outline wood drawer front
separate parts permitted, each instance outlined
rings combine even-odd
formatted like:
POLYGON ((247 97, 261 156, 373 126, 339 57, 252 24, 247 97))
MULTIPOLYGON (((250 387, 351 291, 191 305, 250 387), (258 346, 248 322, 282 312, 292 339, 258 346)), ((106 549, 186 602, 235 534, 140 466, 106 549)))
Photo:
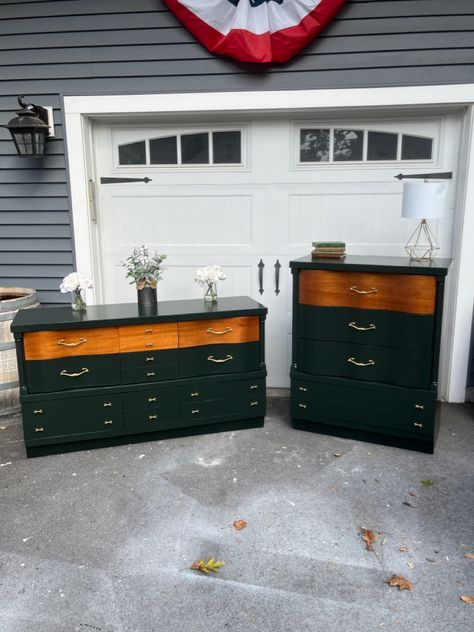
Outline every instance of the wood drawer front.
POLYGON ((173 363, 169 364, 151 365, 146 367, 126 368, 122 370, 122 381, 124 384, 128 384, 152 382, 157 382, 163 380, 176 379, 178 376, 178 363, 173 363))
POLYGON ((243 380, 220 382, 209 382, 182 387, 181 392, 181 397, 183 402, 197 402, 228 397, 233 397, 252 396, 265 397, 266 391, 264 378, 249 380, 243 380))
POLYGON ((238 416, 241 418, 261 416, 265 414, 266 400, 265 395, 252 397, 215 399, 202 402, 192 403, 187 403, 182 405, 182 416, 183 420, 206 420, 216 417, 224 417, 230 415, 238 416))
POLYGON ((157 350, 164 349, 173 349, 178 347, 178 331, 176 322, 168 323, 119 326, 120 352, 122 353, 157 350))
POLYGON ((123 407, 125 411, 136 409, 147 409, 174 403, 178 403, 180 400, 180 388, 164 388, 158 386, 154 387, 151 387, 145 391, 139 391, 123 394, 123 407))
POLYGON ((358 345, 349 343, 327 342, 299 339, 299 371, 316 375, 341 377, 367 381, 382 382, 402 386, 417 388, 428 388, 431 377, 431 353, 393 349, 369 345, 358 345))
POLYGON ((169 349, 167 350, 150 351, 140 352, 124 353, 120 354, 120 359, 122 368, 146 368, 152 365, 157 365, 178 363, 178 349, 169 349))
POLYGON ((435 310, 436 280, 435 276, 419 275, 391 274, 356 272, 337 272, 322 270, 302 270, 300 274, 299 287, 299 302, 308 305, 353 307, 365 309, 375 309, 422 314, 433 314, 435 310))
POLYGON ((98 396, 62 399, 52 399, 34 403, 22 403, 22 410, 23 421, 41 424, 53 420, 61 420, 66 421, 73 414, 74 416, 91 415, 99 414, 103 412, 106 414, 120 412, 122 407, 122 396, 114 394, 109 396, 106 394, 98 396))
POLYGON ((255 342, 259 340, 259 316, 245 316, 239 317, 207 320, 187 321, 178 323, 179 338, 179 345, 181 348, 208 345, 255 342))
POLYGON ((179 354, 179 371, 180 377, 190 377, 202 375, 223 374, 254 371, 259 369, 260 353, 260 345, 257 341, 241 344, 224 344, 216 346, 212 345, 180 349, 179 354))
POLYGON ((66 414, 63 418, 55 419, 48 421, 24 421, 23 425, 25 438, 28 444, 35 443, 39 443, 54 437, 63 437, 65 441, 82 440, 90 438, 98 434, 102 435, 115 434, 123 430, 123 420, 121 411, 110 413, 106 411, 101 413, 78 416, 74 415, 69 417, 66 414))
POLYGON ((78 357, 26 362, 26 372, 29 392, 37 393, 75 389, 100 386, 109 386, 121 383, 120 363, 118 355, 95 355, 78 357))
POLYGON ((163 428, 163 424, 170 422, 178 422, 180 419, 180 405, 178 403, 174 404, 142 408, 124 411, 124 426, 127 432, 133 433, 150 432, 157 431, 163 428))
POLYGON ((434 316, 378 310, 364 310, 353 308, 300 305, 298 319, 298 335, 303 338, 318 340, 348 342, 363 344, 377 345, 411 350, 430 351, 433 343, 434 316))
POLYGON ((26 360, 44 360, 67 357, 90 355, 111 354, 119 352, 119 345, 118 328, 114 327, 99 328, 29 332, 24 334, 24 351, 26 360))

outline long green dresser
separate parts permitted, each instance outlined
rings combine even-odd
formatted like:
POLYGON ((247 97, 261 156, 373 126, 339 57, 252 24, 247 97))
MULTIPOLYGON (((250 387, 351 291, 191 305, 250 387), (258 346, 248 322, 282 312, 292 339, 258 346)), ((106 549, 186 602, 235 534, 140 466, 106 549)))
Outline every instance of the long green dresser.
POLYGON ((217 304, 206 304, 203 300, 161 301, 153 311, 141 312, 136 304, 96 305, 76 313, 66 306, 19 311, 11 326, 16 341, 24 435, 28 456, 176 436, 263 426, 266 407, 266 372, 264 356, 264 327, 267 308, 247 297, 219 298, 217 304))
POLYGON ((291 374, 291 412, 294 428, 360 439, 433 453, 439 423, 439 406, 437 402, 437 383, 444 284, 450 260, 436 260, 430 263, 417 263, 405 258, 354 255, 341 259, 312 259, 310 255, 290 262, 293 278, 293 350, 291 374))

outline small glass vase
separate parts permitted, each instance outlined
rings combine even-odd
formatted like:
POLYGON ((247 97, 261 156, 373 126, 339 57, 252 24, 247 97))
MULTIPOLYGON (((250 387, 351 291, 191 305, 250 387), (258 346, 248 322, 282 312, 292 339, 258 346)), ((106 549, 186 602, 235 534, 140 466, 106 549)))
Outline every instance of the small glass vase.
POLYGON ((72 310, 77 311, 81 311, 87 308, 86 302, 81 289, 78 289, 71 292, 71 304, 72 310))
POLYGON ((217 303, 218 296, 217 295, 217 284, 214 282, 208 282, 207 284, 207 288, 204 295, 204 301, 210 303, 217 303))

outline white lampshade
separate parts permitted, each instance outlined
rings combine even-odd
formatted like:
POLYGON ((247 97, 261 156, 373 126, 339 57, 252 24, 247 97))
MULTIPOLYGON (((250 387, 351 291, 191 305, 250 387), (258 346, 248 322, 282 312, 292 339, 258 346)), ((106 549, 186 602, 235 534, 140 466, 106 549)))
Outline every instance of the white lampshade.
POLYGON ((449 184, 445 182, 405 182, 403 186, 402 217, 410 219, 433 219, 443 217, 446 211, 448 204, 448 198, 449 184))

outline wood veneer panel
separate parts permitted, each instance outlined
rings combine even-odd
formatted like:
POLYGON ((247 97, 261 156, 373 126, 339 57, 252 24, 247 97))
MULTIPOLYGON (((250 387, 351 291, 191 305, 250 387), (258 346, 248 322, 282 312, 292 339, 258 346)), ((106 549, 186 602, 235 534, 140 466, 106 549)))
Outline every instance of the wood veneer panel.
POLYGON ((221 344, 255 342, 259 340, 259 320, 258 316, 249 316, 232 318, 178 322, 179 339, 179 347, 190 347, 214 344, 221 344))
POLYGON ((106 327, 104 328, 97 328, 73 330, 65 330, 30 332, 24 334, 25 360, 45 360, 65 357, 91 355, 114 354, 119 352, 119 344, 118 327, 106 327))
POLYGON ((387 310, 420 314, 433 314, 435 310, 436 280, 435 276, 396 274, 387 274, 356 272, 337 272, 322 270, 301 270, 299 285, 299 303, 308 305, 356 307, 354 308, 387 310))
POLYGON ((176 322, 156 324, 147 324, 124 326, 119 327, 120 348, 120 352, 125 353, 129 352, 153 350, 166 349, 173 349, 178 347, 178 331, 176 322))

